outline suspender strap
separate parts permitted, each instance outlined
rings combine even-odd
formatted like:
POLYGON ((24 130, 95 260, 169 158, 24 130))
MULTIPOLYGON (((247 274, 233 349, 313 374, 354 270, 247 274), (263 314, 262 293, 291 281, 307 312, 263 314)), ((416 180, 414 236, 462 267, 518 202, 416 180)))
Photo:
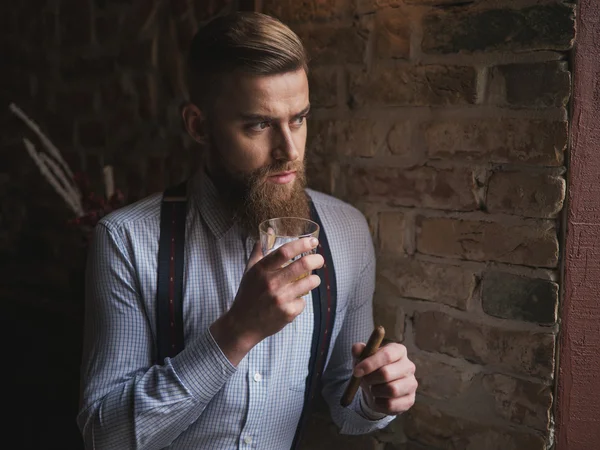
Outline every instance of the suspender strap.
POLYGON ((324 266, 315 272, 321 279, 321 285, 312 291, 312 295, 314 315, 314 324, 311 348, 311 356, 309 362, 309 374, 306 381, 305 396, 303 409, 292 445, 292 450, 298 450, 302 434, 310 415, 314 398, 318 391, 321 384, 321 379, 328 354, 335 317, 337 297, 337 287, 333 261, 327 236, 314 204, 310 201, 311 219, 320 226, 318 251, 324 258, 324 266))
POLYGON ((172 357, 179 353, 184 347, 183 331, 183 277, 186 209, 186 183, 184 182, 178 185, 165 190, 161 204, 160 223, 160 234, 158 260, 157 300, 157 364, 163 365, 165 357, 172 357))

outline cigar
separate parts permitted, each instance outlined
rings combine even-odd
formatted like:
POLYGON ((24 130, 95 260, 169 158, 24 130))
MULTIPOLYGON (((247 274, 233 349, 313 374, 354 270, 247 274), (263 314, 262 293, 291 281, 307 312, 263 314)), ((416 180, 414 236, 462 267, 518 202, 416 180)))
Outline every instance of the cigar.
MULTIPOLYGON (((385 329, 381 326, 377 326, 373 331, 364 349, 359 357, 358 362, 362 361, 366 358, 376 353, 385 335, 385 329)), ((351 379, 346 389, 341 398, 341 407, 347 407, 352 402, 361 382, 361 378, 352 375, 351 379)))

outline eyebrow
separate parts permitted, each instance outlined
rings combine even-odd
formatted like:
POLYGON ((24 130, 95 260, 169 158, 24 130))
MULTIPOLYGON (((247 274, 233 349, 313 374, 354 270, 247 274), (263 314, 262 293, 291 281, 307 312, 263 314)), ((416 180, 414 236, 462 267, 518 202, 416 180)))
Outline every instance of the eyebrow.
MULTIPOLYGON (((271 122, 275 120, 275 118, 269 116, 257 114, 250 114, 240 113, 240 118, 246 121, 259 122, 271 122)), ((307 115, 310 110, 310 103, 304 109, 297 113, 292 116, 292 118, 296 118, 307 115)))

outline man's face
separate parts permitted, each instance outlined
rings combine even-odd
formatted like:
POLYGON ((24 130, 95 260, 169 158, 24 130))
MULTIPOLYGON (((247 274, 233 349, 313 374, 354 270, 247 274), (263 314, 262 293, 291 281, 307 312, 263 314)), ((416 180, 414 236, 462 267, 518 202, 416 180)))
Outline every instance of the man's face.
POLYGON ((309 108, 309 93, 307 76, 303 69, 293 72, 267 76, 256 76, 245 74, 233 74, 225 77, 221 84, 213 106, 206 116, 210 153, 209 168, 216 178, 220 188, 230 191, 231 197, 240 199, 251 211, 243 213, 251 216, 247 225, 254 228, 259 221, 278 216, 307 216, 307 211, 305 195, 304 157, 307 132, 306 119, 309 108))

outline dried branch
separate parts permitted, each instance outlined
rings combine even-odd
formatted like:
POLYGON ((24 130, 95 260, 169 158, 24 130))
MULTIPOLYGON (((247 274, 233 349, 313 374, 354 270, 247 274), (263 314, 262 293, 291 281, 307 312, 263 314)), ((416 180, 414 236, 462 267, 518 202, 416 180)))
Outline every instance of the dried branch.
POLYGON ((48 167, 36 149, 33 143, 28 139, 24 137, 23 141, 29 154, 36 164, 41 173, 51 185, 54 189, 63 199, 76 215, 77 217, 81 217, 84 213, 79 201, 76 202, 60 184, 50 171, 48 167))
POLYGON ((62 157, 59 150, 52 143, 42 132, 37 124, 32 120, 17 106, 12 102, 9 107, 11 111, 25 122, 36 134, 40 139, 43 145, 54 158, 58 161, 69 177, 71 179, 73 179, 73 174, 65 160, 62 157))

